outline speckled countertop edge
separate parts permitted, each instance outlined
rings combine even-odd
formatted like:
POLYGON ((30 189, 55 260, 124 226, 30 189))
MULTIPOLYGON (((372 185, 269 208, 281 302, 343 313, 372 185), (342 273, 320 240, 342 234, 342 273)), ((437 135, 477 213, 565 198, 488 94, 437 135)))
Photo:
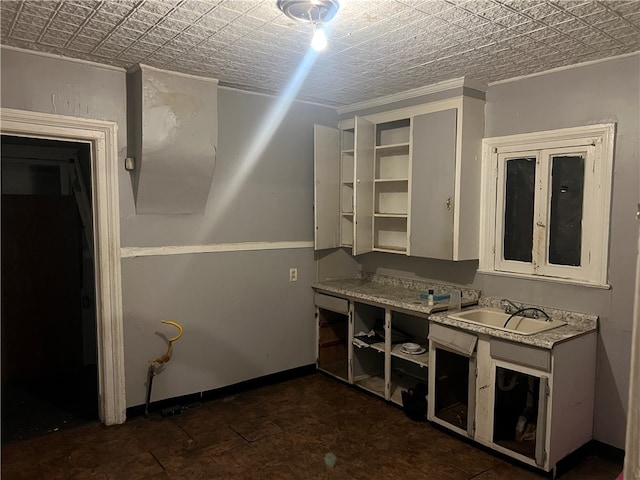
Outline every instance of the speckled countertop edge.
POLYGON ((437 301, 433 306, 429 306, 426 299, 420 299, 420 293, 427 293, 429 289, 433 289, 435 293, 449 293, 453 288, 462 291, 462 305, 476 305, 480 296, 480 291, 459 286, 389 276, 364 273, 357 278, 326 280, 312 284, 313 289, 337 294, 347 297, 386 305, 397 308, 427 315, 447 309, 449 300, 437 301))
POLYGON ((480 297, 480 291, 452 285, 373 274, 363 273, 357 278, 328 280, 314 283, 312 287, 316 290, 397 308, 425 315, 432 321, 454 327, 545 349, 551 349, 555 345, 576 337, 596 331, 598 316, 527 304, 522 306, 542 308, 553 318, 566 321, 567 325, 533 335, 521 335, 449 318, 446 312, 442 312, 448 305, 448 301, 439 302, 433 307, 428 305, 426 300, 420 299, 420 294, 432 288, 438 293, 449 293, 449 289, 458 288, 463 291, 463 304, 473 304, 478 303, 478 307, 500 308, 501 299, 494 297, 480 297))

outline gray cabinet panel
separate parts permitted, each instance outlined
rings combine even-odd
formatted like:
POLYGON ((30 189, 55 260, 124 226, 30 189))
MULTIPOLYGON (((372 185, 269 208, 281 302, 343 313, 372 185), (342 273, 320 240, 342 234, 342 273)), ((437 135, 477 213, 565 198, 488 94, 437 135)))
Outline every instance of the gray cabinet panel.
POLYGON ((346 299, 318 293, 316 293, 314 298, 316 306, 322 308, 332 311, 345 314, 349 314, 349 303, 346 299))
POLYGON ((509 361, 517 364, 530 367, 548 372, 551 372, 551 351, 543 349, 496 339, 492 338, 490 342, 490 353, 493 358, 509 361))
POLYGON ((340 179, 340 131, 334 128, 314 124, 314 183, 315 249, 318 250, 338 247, 340 243, 339 191, 340 179))
POLYGON ((453 108, 414 117, 412 123, 412 153, 410 235, 410 255, 430 258, 453 259, 453 240, 456 150, 457 128, 457 109, 453 108))

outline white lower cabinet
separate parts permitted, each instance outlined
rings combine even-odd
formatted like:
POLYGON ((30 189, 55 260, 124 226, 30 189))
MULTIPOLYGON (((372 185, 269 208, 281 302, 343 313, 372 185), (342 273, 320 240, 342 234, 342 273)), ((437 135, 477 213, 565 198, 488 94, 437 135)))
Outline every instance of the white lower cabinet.
POLYGON ((429 340, 430 371, 429 380, 430 401, 428 405, 428 419, 460 434, 473 438, 475 425, 476 371, 476 352, 477 336, 469 333, 432 323, 430 331, 429 340))
POLYGON ((429 323, 427 317, 377 304, 373 304, 316 293, 316 308, 318 339, 317 368, 322 371, 363 389, 397 405, 402 406, 402 393, 422 383, 426 391, 428 379, 428 367, 429 363, 428 340, 429 323), (405 343, 412 343, 418 346, 411 353, 402 349, 405 343))
POLYGON ((548 472, 555 472, 558 461, 591 440, 594 404, 596 335, 592 333, 555 345, 551 350, 495 338, 432 324, 430 339, 430 375, 429 380, 430 398, 428 419, 490 448, 548 472))
POLYGON ((350 375, 350 350, 349 345, 351 314, 349 301, 343 298, 315 293, 317 340, 316 364, 319 370, 345 381, 349 381, 350 375))
POLYGON ((352 301, 353 309, 353 336, 351 344, 352 360, 353 384, 402 407, 402 391, 407 391, 421 383, 426 387, 428 379, 428 353, 427 348, 428 322, 426 318, 385 307, 352 301), (412 343, 416 345, 415 351, 408 352, 403 349, 403 344, 412 343))

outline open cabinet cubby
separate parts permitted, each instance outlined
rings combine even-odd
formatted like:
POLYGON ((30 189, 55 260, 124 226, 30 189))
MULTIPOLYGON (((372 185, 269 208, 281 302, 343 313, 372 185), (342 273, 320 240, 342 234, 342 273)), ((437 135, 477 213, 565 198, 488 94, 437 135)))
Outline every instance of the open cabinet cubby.
POLYGON ((341 226, 340 230, 341 240, 341 246, 347 247, 351 247, 353 244, 353 233, 354 229, 353 220, 353 215, 349 214, 341 215, 341 226))
POLYGON ((407 215, 408 211, 408 202, 407 181, 390 181, 388 182, 376 182, 374 198, 375 202, 374 209, 374 214, 407 215))
POLYGON ((376 332, 376 341, 365 345, 353 346, 353 383, 370 392, 385 397, 385 309, 367 304, 354 303, 353 314, 353 330, 355 338, 362 333, 376 332))
POLYGON ((383 146, 405 144, 409 145, 410 137, 410 119, 408 118, 389 122, 376 124, 376 146, 383 146))
POLYGON ((391 345, 390 380, 390 399, 393 403, 402 406, 402 392, 416 387, 418 383, 424 384, 425 388, 428 382, 428 336, 429 328, 428 321, 424 318, 401 312, 391 311, 391 326, 392 332, 400 333, 408 337, 391 345), (404 341, 416 343, 422 346, 425 351, 415 354, 407 354, 402 351, 402 345, 404 341))
POLYGON ((388 147, 380 147, 376 149, 375 174, 375 179, 380 180, 387 180, 400 179, 407 180, 409 176, 409 144, 405 145, 388 147))
POLYGON ((349 153, 344 153, 343 151, 342 155, 341 170, 341 183, 353 183, 354 173, 354 157, 353 152, 349 153))
POLYGON ((341 214, 353 214, 353 182, 349 183, 343 183, 341 187, 341 214))
POLYGON ((354 141, 355 137, 353 128, 349 128, 351 129, 346 129, 342 130, 341 137, 341 149, 344 153, 348 151, 353 152, 354 148, 354 141))
POLYGON ((376 216, 374 226, 374 250, 381 251, 387 251, 396 253, 401 252, 406 252, 407 246, 407 220, 406 216, 402 217, 394 217, 376 216))

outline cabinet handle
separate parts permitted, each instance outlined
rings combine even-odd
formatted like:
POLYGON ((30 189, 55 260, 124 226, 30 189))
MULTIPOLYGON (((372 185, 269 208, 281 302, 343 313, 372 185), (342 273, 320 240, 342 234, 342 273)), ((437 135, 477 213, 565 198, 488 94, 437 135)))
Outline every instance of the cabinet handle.
POLYGON ((447 210, 451 210, 451 204, 452 206, 451 197, 448 197, 446 201, 446 206, 447 210))

